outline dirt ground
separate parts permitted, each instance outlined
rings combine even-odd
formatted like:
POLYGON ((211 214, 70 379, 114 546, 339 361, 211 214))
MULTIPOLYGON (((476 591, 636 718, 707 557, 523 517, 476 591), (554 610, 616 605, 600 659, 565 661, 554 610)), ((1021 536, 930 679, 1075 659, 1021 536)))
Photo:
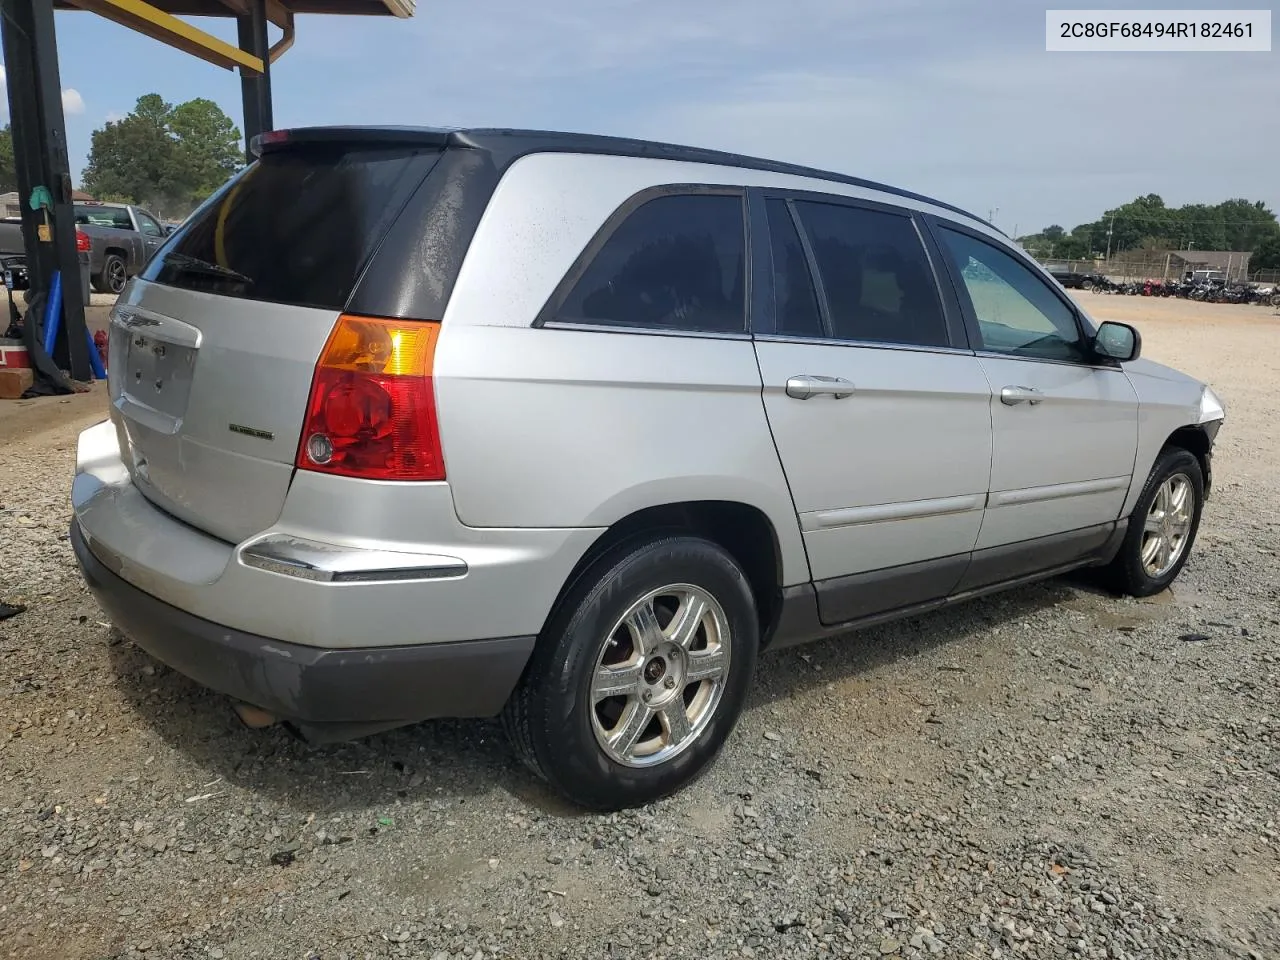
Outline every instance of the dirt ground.
POLYGON ((1054 581, 762 659, 752 699, 724 754, 706 777, 676 797, 640 811, 600 818, 566 810, 512 760, 495 723, 433 723, 328 748, 305 747, 278 730, 248 731, 235 722, 225 701, 153 662, 109 628, 77 577, 65 535, 76 433, 105 414, 104 393, 3 404, 0 419, 0 598, 29 608, 0 626, 0 957, 69 960, 129 957, 332 960, 340 958, 743 957, 1280 957, 1280 317, 1268 308, 1080 293, 1077 299, 1095 317, 1138 325, 1147 355, 1210 382, 1229 409, 1215 457, 1215 487, 1193 556, 1173 590, 1146 601, 1118 600, 1075 580, 1054 581))

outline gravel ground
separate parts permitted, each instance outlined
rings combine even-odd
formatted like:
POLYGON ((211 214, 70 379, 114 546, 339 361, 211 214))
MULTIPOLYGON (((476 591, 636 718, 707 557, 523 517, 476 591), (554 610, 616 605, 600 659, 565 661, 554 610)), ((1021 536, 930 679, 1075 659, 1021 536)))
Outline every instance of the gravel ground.
POLYGON ((1076 581, 1052 581, 946 612, 763 658, 751 704, 721 761, 695 786, 671 800, 626 815, 588 816, 564 808, 514 762, 495 723, 432 723, 336 747, 308 748, 278 730, 244 730, 223 701, 152 661, 111 630, 76 576, 65 534, 75 431, 99 416, 101 395, 16 412, 0 464, 0 596, 29 608, 0 626, 0 957, 41 958, 480 958, 595 957, 1280 957, 1280 401, 1280 321, 1262 309, 1083 295, 1094 314, 1139 322, 1150 354, 1212 381, 1230 406, 1215 468, 1217 482, 1193 557, 1174 591, 1144 602, 1113 600, 1076 581))

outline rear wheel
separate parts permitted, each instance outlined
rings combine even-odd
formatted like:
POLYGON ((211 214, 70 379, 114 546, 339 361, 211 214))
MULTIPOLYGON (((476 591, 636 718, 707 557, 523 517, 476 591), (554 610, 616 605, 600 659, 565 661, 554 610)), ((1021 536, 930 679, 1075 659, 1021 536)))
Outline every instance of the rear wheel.
POLYGON ((704 771, 719 752, 741 712, 752 676, 759 640, 758 620, 750 587, 738 563, 718 545, 694 536, 672 536, 621 546, 603 556, 575 586, 541 638, 525 676, 504 712, 504 725, 521 759, 562 794, 583 807, 611 810, 642 804, 677 791, 704 771))
POLYGON ((110 253, 105 256, 102 272, 91 278, 93 286, 99 293, 107 293, 118 294, 122 292, 127 281, 127 270, 125 262, 118 254, 110 253))
POLYGON ((1166 589, 1178 575, 1188 558, 1198 530, 1204 498, 1204 480, 1200 463, 1193 454, 1180 448, 1168 447, 1158 458, 1129 519, 1127 532, 1118 554, 1104 572, 1105 578, 1112 587, 1120 592, 1140 597, 1152 595, 1166 589))

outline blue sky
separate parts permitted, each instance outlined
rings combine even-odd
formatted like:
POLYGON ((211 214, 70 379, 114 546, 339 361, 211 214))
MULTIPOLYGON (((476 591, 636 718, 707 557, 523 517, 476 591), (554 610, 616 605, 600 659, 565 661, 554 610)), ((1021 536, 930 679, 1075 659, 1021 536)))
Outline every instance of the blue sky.
MULTIPOLYGON (((296 44, 274 67, 275 125, 371 122, 545 127, 666 139, 814 164, 921 190, 985 215, 994 209, 1000 227, 1025 233, 1054 221, 1070 227, 1140 193, 1158 192, 1171 204, 1245 196, 1280 208, 1280 52, 1240 54, 1051 54, 1044 51, 1044 5, 1004 0, 900 0, 873 3, 848 0, 421 0, 414 19, 299 17, 296 44)), ((130 109, 139 95, 154 91, 175 102, 203 95, 215 100, 240 123, 239 78, 88 13, 58 13, 62 79, 70 111, 67 119, 74 171, 83 163, 92 129, 130 109)), ((234 22, 203 20, 198 24, 234 42, 234 22)))

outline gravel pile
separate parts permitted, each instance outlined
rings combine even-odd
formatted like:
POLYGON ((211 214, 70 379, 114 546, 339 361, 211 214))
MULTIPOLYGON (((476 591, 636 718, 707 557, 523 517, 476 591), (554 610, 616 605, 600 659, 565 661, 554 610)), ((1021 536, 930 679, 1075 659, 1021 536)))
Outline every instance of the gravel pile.
POLYGON ((73 426, 66 424, 8 447, 0 473, 0 598, 29 608, 0 625, 0 957, 41 958, 428 958, 866 957, 1273 958, 1280 956, 1280 552, 1280 488, 1274 444, 1273 405, 1244 409, 1224 437, 1216 490, 1195 555, 1174 593, 1143 602, 1113 600, 1076 581, 1056 581, 841 640, 764 657, 749 710, 717 766, 685 793, 647 809, 603 817, 565 809, 514 762, 495 723, 435 723, 334 747, 310 748, 279 730, 244 730, 223 701, 149 659, 110 629, 75 575, 65 534, 73 426))

